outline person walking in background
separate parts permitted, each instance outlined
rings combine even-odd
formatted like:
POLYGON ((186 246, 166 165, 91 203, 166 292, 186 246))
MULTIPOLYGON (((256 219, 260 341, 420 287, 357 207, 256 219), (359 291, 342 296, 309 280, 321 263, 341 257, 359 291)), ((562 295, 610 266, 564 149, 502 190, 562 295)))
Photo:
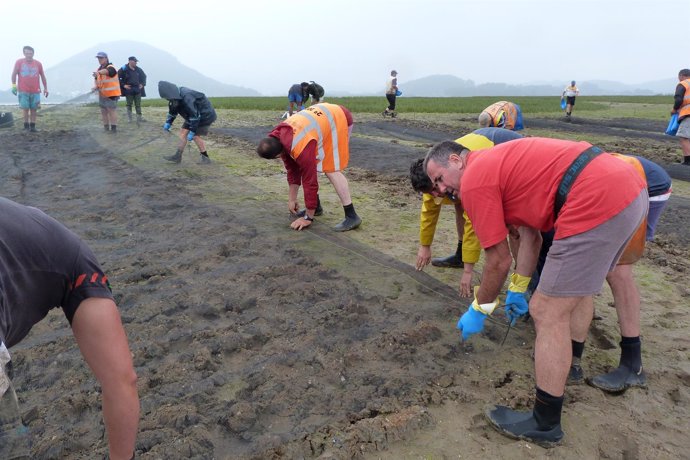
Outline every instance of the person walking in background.
POLYGON ((674 98, 674 105, 671 114, 678 114, 679 126, 675 137, 679 137, 683 156, 683 165, 690 166, 690 69, 683 69, 679 71, 678 77, 679 83, 676 87, 674 98))
MULTIPOLYGON (((0 459, 30 458, 30 433, 23 425, 12 381, 9 349, 21 342, 35 324, 42 320, 53 308, 60 307, 65 314, 82 355, 100 385, 101 404, 109 448, 109 459, 133 459, 140 412, 136 375, 126 334, 107 279, 92 252, 80 238, 56 220, 37 209, 19 204, 0 197, 0 208, 3 218, 0 222, 0 265, 3 277, 0 287, 0 424, 0 459)), ((82 390, 75 386, 75 394, 82 390)))
POLYGON ((40 105, 41 88, 39 83, 43 83, 43 94, 47 98, 49 93, 48 90, 46 77, 41 62, 33 59, 34 53, 34 49, 30 46, 25 46, 23 49, 24 58, 17 60, 15 63, 11 78, 13 94, 18 96, 19 106, 23 111, 24 129, 32 132, 36 132, 36 126, 37 110, 40 105))
POLYGON ((291 214, 299 217, 291 223, 291 229, 300 230, 311 225, 315 217, 321 213, 318 192, 319 186, 317 172, 324 172, 335 189, 343 207, 346 218, 333 229, 338 232, 353 230, 361 224, 362 220, 356 213, 350 194, 348 182, 342 171, 347 167, 349 160, 349 139, 353 122, 351 113, 345 107, 333 104, 321 103, 309 107, 292 116, 274 128, 258 145, 257 154, 264 159, 274 159, 280 156, 285 164, 289 186, 288 209, 291 214), (305 210, 299 211, 297 196, 300 186, 303 187, 305 210))
POLYGON ((305 82, 301 83, 303 94, 302 96, 303 104, 306 104, 307 100, 311 97, 311 105, 321 102, 325 92, 323 87, 314 81, 310 81, 309 83, 305 82))
POLYGON ((168 100, 169 111, 163 129, 169 132, 175 119, 179 115, 185 120, 180 131, 180 140, 175 154, 164 159, 177 163, 181 162, 182 153, 188 142, 193 140, 199 149, 201 164, 207 164, 211 162, 202 136, 208 135, 210 125, 217 119, 216 112, 208 98, 202 93, 189 88, 183 87, 178 88, 175 84, 165 81, 159 81, 158 88, 160 97, 168 100))
POLYGON ((500 101, 491 105, 482 111, 477 119, 481 128, 490 127, 503 128, 515 131, 522 130, 524 127, 521 109, 519 105, 506 101, 500 101))
POLYGON ((118 75, 121 91, 126 99, 126 104, 128 120, 131 124, 133 118, 132 107, 134 104, 137 117, 137 123, 144 121, 142 116, 141 103, 141 98, 146 96, 145 92, 146 80, 146 73, 138 65, 138 59, 134 56, 129 56, 127 64, 123 65, 118 71, 118 75))
POLYGON ((570 85, 565 88, 562 94, 562 98, 566 98, 566 120, 571 122, 571 115, 573 107, 574 107, 576 98, 579 94, 579 90, 576 85, 576 81, 572 80, 570 85))
POLYGON ((92 91, 98 91, 99 95, 99 105, 101 112, 103 124, 105 131, 115 133, 117 129, 117 103, 121 94, 120 86, 118 76, 118 72, 114 65, 110 63, 106 53, 101 51, 97 53, 96 57, 99 63, 98 69, 92 73, 96 84, 92 91))
POLYGON ((289 105, 288 112, 288 116, 292 116, 295 110, 294 111, 295 106, 300 110, 304 109, 303 102, 304 95, 303 92, 303 84, 309 86, 307 82, 299 84, 293 84, 290 88, 288 94, 288 99, 289 105))
POLYGON ((392 70, 388 79, 386 83, 386 90, 385 94, 389 104, 382 114, 383 114, 384 118, 386 116, 396 117, 397 115, 395 111, 396 105, 396 101, 398 89, 397 83, 397 76, 398 74, 396 70, 392 70))

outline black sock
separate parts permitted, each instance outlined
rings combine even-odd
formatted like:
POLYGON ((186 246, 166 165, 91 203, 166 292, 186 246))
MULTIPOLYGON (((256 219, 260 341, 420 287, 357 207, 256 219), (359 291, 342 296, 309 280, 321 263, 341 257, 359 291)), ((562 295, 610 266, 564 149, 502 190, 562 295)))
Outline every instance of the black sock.
POLYGON ((571 340, 573 363, 574 364, 579 364, 581 358, 584 350, 584 347, 585 343, 583 342, 578 342, 574 340, 571 340))
POLYGON ((460 240, 459 239, 458 244, 456 251, 456 255, 461 256, 462 256, 462 240, 460 240))
POLYGON ((641 341, 639 336, 635 337, 622 337, 620 344, 621 348, 621 356, 619 366, 625 366, 638 373, 642 367, 641 358, 641 341))
POLYGON ((200 152, 201 155, 207 157, 208 157, 207 151, 202 151, 204 152, 200 152))
POLYGON ((354 206, 352 203, 343 207, 344 209, 345 215, 346 217, 355 218, 357 215, 354 208, 354 206))
POLYGON ((535 404, 533 414, 540 430, 549 430, 560 424, 561 418, 561 414, 564 398, 563 396, 557 397, 553 396, 537 387, 536 392, 535 404))

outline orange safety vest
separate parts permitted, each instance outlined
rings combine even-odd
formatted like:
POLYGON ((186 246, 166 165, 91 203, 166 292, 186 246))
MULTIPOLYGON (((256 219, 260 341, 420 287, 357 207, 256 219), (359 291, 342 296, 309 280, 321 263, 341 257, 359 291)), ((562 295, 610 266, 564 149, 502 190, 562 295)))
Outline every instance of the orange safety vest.
POLYGON ((347 119, 343 110, 340 106, 328 103, 319 103, 311 106, 289 117, 285 122, 293 128, 293 138, 291 147, 290 156, 295 159, 303 152, 309 142, 317 141, 317 171, 327 173, 340 171, 346 168, 349 161, 349 132, 347 119))
MULTIPOLYGON (((645 217, 630 240, 619 260, 617 265, 628 265, 637 262, 642 256, 645 248, 646 236, 647 218, 645 217)), ((615 157, 633 166, 642 179, 647 183, 646 175, 643 167, 640 161, 634 157, 615 153, 610 153, 615 157)))
POLYGON ((491 127, 498 127, 512 130, 515 126, 517 118, 517 110, 514 104, 506 101, 500 101, 491 105, 483 111, 487 112, 491 117, 492 122, 491 127))
MULTIPOLYGON (((108 97, 121 96, 121 92, 120 85, 117 73, 112 77, 98 73, 96 80, 96 85, 102 97, 108 97)), ((116 68, 111 64, 109 64, 105 67, 111 67, 116 68)))
POLYGON ((685 117, 690 116, 690 79, 685 79, 679 83, 684 86, 685 90, 683 101, 679 109, 678 113, 679 119, 685 117))

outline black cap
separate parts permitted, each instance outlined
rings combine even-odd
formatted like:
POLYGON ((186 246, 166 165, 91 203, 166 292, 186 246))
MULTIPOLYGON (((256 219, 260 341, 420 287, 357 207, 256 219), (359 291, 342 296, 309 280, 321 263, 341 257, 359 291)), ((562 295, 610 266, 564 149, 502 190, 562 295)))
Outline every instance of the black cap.
POLYGON ((127 59, 130 61, 133 61, 138 62, 138 60, 135 56, 131 56, 127 59))

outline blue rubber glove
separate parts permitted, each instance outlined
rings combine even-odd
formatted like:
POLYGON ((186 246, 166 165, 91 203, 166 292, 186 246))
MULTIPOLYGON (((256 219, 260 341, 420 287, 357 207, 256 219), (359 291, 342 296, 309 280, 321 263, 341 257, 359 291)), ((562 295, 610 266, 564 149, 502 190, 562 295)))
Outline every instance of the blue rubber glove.
POLYGON ((506 295, 505 312, 507 318, 509 319, 511 326, 515 325, 517 320, 528 312, 528 304, 523 293, 508 290, 506 295))
POLYGON ((192 141, 195 136, 195 132, 191 131, 189 131, 187 135, 187 141, 192 141))
POLYGON ((166 122, 163 126, 163 128, 164 130, 169 132, 171 128, 171 124, 166 122))
POLYGON ((11 90, 14 96, 15 94, 15 97, 18 93, 17 85, 16 84, 12 84, 12 90, 11 90))
POLYGON ((457 328, 461 331, 463 341, 468 339, 472 335, 481 332, 483 329, 485 320, 487 315, 477 310, 470 306, 466 312, 462 315, 457 324, 457 328))

